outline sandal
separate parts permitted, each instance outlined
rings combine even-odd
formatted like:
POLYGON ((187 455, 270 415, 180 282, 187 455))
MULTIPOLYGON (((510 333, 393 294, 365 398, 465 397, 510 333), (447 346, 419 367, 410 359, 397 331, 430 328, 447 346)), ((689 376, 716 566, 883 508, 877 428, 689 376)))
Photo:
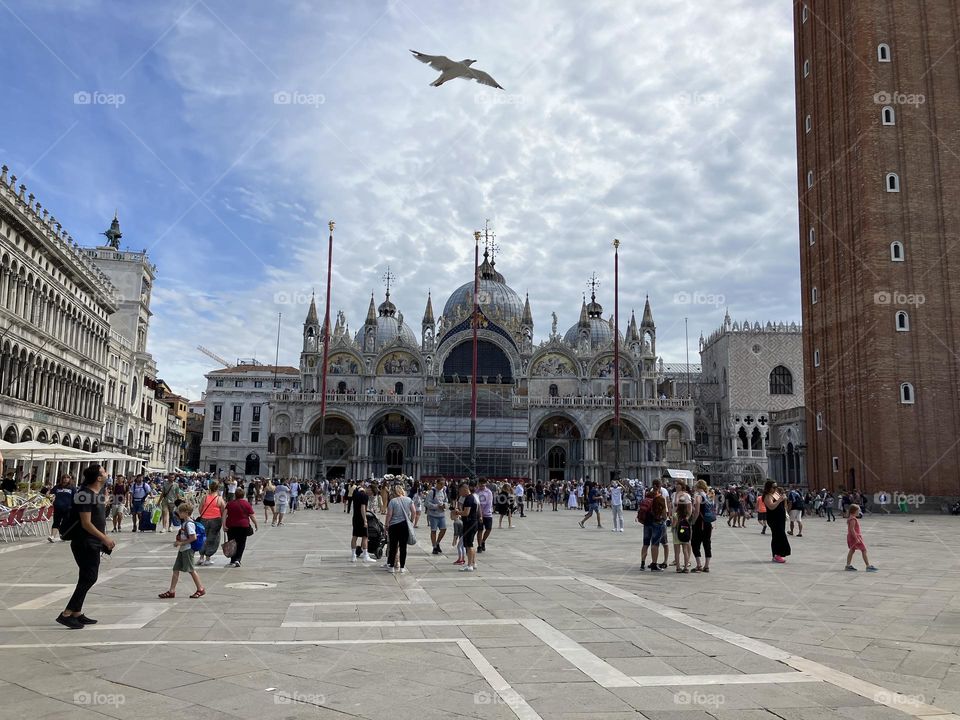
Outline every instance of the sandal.
POLYGON ((700 567, 696 567, 692 569, 689 571, 692 573, 698 573, 702 572, 702 568, 700 567))
POLYGON ((709 573, 710 571, 711 570, 707 567, 703 567, 705 568, 702 568, 702 572, 705 573, 709 573))
POLYGON ((163 599, 167 599, 174 598, 175 596, 175 592, 167 591, 158 595, 159 598, 163 599))
POLYGON ((195 599, 203 597, 205 594, 205 588, 201 588, 196 591, 190 596, 191 599, 195 599))

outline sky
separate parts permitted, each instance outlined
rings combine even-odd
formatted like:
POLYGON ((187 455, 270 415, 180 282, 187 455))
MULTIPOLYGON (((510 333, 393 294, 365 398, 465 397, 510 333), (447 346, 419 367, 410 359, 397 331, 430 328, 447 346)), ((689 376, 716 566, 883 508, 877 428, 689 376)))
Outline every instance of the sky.
POLYGON ((352 332, 362 325, 372 290, 380 303, 386 266, 396 276, 391 296, 417 335, 429 289, 438 314, 451 291, 472 278, 473 232, 489 219, 498 239, 497 268, 520 297, 529 292, 537 340, 547 339, 554 311, 561 333, 576 322, 591 273, 601 280, 597 298, 609 316, 613 309, 613 238, 620 239, 620 304, 624 324, 649 296, 657 326, 657 350, 666 362, 684 362, 686 317, 691 361, 697 362, 698 337, 719 327, 727 307, 734 320, 800 322, 793 53, 791 3, 766 0, 620 0, 504 2, 225 0, 0 0, 0 41, 8 67, 0 125, 0 157, 83 246, 98 245, 116 210, 127 250, 146 250, 157 267, 148 347, 162 376, 177 392, 197 399, 216 364, 195 349, 202 344, 227 359, 275 360, 278 313, 282 313, 280 363, 297 366, 310 293, 325 294, 327 221, 336 220, 331 307, 344 310, 352 332), (437 72, 413 59, 409 50, 476 61, 504 87, 503 91, 459 80, 432 88, 437 72))

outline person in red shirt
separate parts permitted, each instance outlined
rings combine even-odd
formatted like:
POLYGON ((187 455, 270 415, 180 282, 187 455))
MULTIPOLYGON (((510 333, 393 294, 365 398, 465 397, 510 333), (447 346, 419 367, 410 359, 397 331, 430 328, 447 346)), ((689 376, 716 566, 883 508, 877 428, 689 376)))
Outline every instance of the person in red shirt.
POLYGON ((227 503, 222 516, 222 526, 226 531, 228 539, 235 542, 236 548, 226 567, 239 567, 243 556, 247 537, 253 534, 258 527, 254 509, 246 499, 243 490, 237 489, 233 500, 227 503))

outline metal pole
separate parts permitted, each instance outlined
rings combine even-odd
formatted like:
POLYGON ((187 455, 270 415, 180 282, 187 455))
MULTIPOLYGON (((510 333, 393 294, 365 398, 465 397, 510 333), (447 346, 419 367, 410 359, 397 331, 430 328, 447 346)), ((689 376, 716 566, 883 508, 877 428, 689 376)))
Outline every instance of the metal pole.
MULTIPOLYGON (((274 370, 273 377, 273 389, 271 395, 277 392, 278 382, 279 347, 280 343, 281 324, 282 313, 278 313, 278 325, 276 349, 274 370)), ((269 418, 268 438, 273 438, 272 426, 273 418, 272 407, 271 409, 268 404, 269 418)), ((271 472, 272 476, 276 477, 276 461, 271 472)), ((274 444, 273 451, 275 456, 276 452, 276 448, 274 444)), ((270 444, 268 443, 268 451, 270 444)))
POLYGON ((615 251, 614 286, 614 376, 615 390, 614 394, 615 404, 614 430, 615 434, 615 454, 614 479, 620 480, 620 450, 621 432, 620 409, 620 369, 619 338, 619 306, 618 285, 619 261, 618 256, 619 240, 615 239, 613 244, 615 251))
POLYGON ((274 383, 274 387, 276 390, 277 384, 279 353, 280 337, 281 329, 281 325, 282 313, 278 313, 278 325, 276 349, 275 361, 273 383, 274 383))
POLYGON ((471 391, 471 415, 470 438, 470 475, 472 480, 477 477, 476 468, 476 437, 477 415, 477 386, 478 364, 478 336, 479 314, 479 247, 480 231, 475 231, 475 263, 472 324, 472 368, 471 391))
POLYGON ((691 398, 690 391, 690 375, 689 352, 688 329, 688 318, 684 317, 685 325, 685 335, 686 357, 687 394, 687 398, 691 398))
POLYGON ((333 234, 335 223, 331 219, 328 224, 329 229, 328 250, 327 285, 326 289, 325 314, 321 335, 323 343, 321 386, 321 412, 320 457, 320 463, 321 479, 326 479, 326 468, 324 448, 327 393, 327 381, 329 338, 329 324, 332 270, 333 234))

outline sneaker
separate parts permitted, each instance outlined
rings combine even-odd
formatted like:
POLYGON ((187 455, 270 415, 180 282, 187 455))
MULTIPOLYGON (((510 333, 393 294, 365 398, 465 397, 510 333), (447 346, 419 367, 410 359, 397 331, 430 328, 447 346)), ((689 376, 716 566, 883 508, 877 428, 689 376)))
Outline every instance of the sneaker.
POLYGON ((357 556, 352 552, 351 551, 350 562, 352 563, 356 563, 357 559, 357 556))
POLYGON ((78 616, 74 616, 74 618, 84 625, 90 625, 97 624, 98 621, 87 617, 83 614, 78 616))
POLYGON ((361 560, 364 562, 373 563, 377 562, 376 558, 373 557, 368 554, 369 553, 365 553, 361 556, 361 560))
POLYGON ((847 565, 844 569, 846 571, 857 571, 857 568, 851 565, 847 565))
POLYGON ((651 565, 649 569, 650 569, 651 572, 662 572, 663 570, 662 566, 656 565, 651 565))
POLYGON ((84 626, 82 622, 75 616, 65 616, 61 614, 56 617, 56 622, 70 629, 82 629, 84 626))
POLYGON ((867 573, 868 572, 878 572, 879 570, 878 568, 872 565, 871 565, 866 568, 867 573))
POLYGON ((773 558, 773 562, 777 563, 782 564, 786 562, 785 558, 784 558, 780 556, 776 556, 773 558))
POLYGON ((660 563, 658 567, 659 567, 659 569, 663 570, 667 568, 667 564, 665 563, 660 563))
POLYGON ((402 566, 399 570, 400 575, 401 574, 405 574, 407 573, 407 569, 403 567, 402 566))
POLYGON ((433 555, 437 555, 441 553, 439 546, 435 545, 434 546, 432 552, 433 555))
POLYGON ((49 543, 53 543, 57 541, 56 540, 54 537, 50 536, 48 536, 47 539, 49 543))
POLYGON ((467 565, 465 565, 459 569, 459 571, 464 572, 472 572, 476 569, 474 567, 467 565))
POLYGON ((464 565, 465 561, 466 560, 460 559, 458 559, 453 562, 454 565, 464 565))

